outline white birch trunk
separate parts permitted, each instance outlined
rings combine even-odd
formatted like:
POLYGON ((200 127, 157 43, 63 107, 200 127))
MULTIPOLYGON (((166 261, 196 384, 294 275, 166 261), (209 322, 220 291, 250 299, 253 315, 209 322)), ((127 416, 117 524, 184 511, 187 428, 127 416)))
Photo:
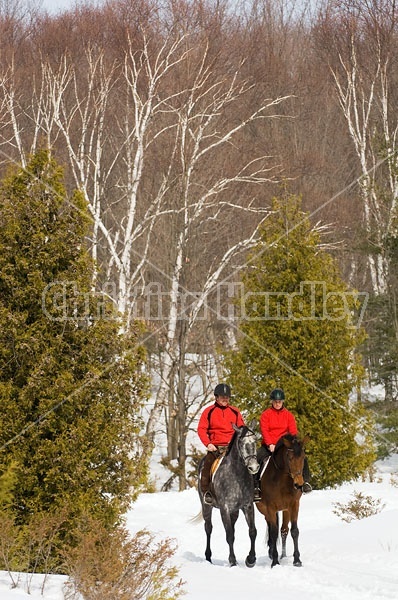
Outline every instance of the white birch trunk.
MULTIPOLYGON (((359 70, 355 44, 352 39, 350 62, 346 62, 340 57, 341 64, 345 79, 339 76, 337 71, 332 71, 340 103, 356 153, 358 157, 362 175, 359 181, 361 192, 365 229, 369 240, 375 235, 378 246, 382 247, 382 243, 385 225, 382 221, 382 209, 375 189, 374 176, 378 165, 375 161, 372 145, 371 117, 376 108, 375 90, 379 81, 381 66, 378 61, 367 91, 362 84, 362 78, 359 70)), ((387 284, 387 264, 383 254, 368 253, 367 259, 372 287, 375 294, 381 294, 385 292, 387 284)))

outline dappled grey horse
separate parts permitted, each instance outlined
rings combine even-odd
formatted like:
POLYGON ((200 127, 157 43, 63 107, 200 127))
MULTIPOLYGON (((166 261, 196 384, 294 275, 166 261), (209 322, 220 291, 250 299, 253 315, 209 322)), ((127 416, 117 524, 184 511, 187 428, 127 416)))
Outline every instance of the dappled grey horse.
MULTIPOLYGON (((249 528, 249 535, 251 543, 250 551, 245 561, 246 566, 253 567, 256 561, 255 544, 257 533, 254 514, 253 497, 254 488, 253 475, 258 471, 259 467, 256 456, 256 436, 247 426, 239 427, 233 425, 235 432, 226 452, 220 460, 213 475, 210 488, 215 500, 214 506, 220 510, 222 520, 226 533, 226 539, 229 546, 229 562, 232 567, 237 564, 234 551, 235 525, 241 509, 244 514, 249 528)), ((211 563, 211 553, 210 541, 212 530, 212 514, 213 506, 204 503, 202 491, 200 487, 200 475, 204 457, 199 466, 198 489, 201 502, 207 540, 205 555, 206 559, 211 563)))

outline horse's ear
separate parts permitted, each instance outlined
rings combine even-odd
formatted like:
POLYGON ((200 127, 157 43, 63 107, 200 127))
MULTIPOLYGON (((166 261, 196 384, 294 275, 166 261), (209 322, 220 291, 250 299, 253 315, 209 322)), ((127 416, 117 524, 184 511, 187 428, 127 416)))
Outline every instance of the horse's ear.
POLYGON ((253 419, 250 420, 248 424, 248 428, 255 433, 257 433, 258 425, 258 424, 257 420, 253 418, 253 419))
POLYGON ((282 441, 285 446, 286 447, 290 449, 291 447, 292 449, 292 444, 291 440, 290 440, 287 438, 283 437, 282 441))
POLYGON ((303 439, 302 441, 302 445, 305 446, 310 440, 311 439, 309 434, 306 434, 303 439))
POLYGON ((239 429, 234 422, 233 424, 232 422, 232 426, 234 430, 234 431, 238 431, 239 429))

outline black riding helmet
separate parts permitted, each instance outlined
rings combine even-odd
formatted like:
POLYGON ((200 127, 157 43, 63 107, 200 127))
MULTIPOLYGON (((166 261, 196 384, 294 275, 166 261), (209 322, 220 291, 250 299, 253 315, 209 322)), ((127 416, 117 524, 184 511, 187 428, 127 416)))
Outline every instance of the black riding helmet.
POLYGON ((270 397, 271 400, 285 400, 285 396, 284 391, 280 388, 276 388, 271 392, 270 397))
POLYGON ((225 384, 217 384, 214 390, 214 396, 222 396, 231 397, 231 389, 229 385, 225 384))

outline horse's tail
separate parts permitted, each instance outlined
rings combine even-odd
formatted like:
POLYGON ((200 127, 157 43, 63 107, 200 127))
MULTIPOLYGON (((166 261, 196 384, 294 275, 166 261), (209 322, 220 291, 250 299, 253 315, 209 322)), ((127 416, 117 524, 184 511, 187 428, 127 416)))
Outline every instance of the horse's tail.
POLYGON ((189 519, 188 522, 192 524, 198 524, 198 523, 203 521, 203 515, 201 509, 197 514, 189 519))

